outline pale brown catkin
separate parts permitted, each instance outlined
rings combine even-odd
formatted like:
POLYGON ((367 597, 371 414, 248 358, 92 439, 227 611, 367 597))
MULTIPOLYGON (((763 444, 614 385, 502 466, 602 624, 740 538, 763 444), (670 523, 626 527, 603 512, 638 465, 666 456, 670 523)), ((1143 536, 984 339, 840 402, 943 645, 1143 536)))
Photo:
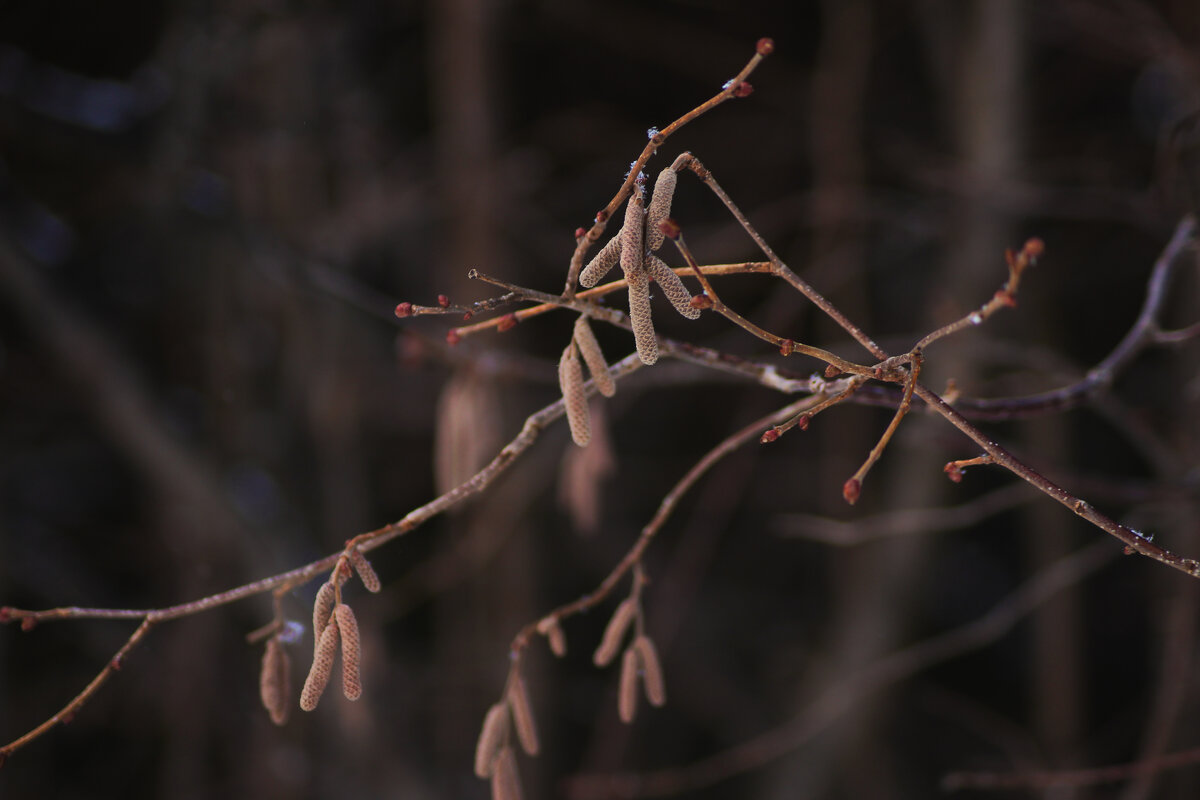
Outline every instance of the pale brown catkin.
POLYGON ((508 705, 503 702, 492 705, 485 717, 475 752, 474 770, 477 777, 486 778, 492 775, 497 757, 508 732, 510 716, 508 705))
POLYGON ((369 592, 378 593, 381 589, 380 579, 370 563, 356 545, 347 551, 351 562, 364 586, 369 592))
POLYGON ((260 697, 273 723, 280 726, 286 723, 290 708, 289 700, 290 690, 290 658, 284 646, 277 636, 267 639, 260 676, 260 697))
POLYGON ((331 616, 335 600, 335 585, 331 582, 327 582, 320 587, 315 599, 313 613, 314 654, 317 651, 322 634, 331 616))
POLYGON ((580 273, 579 282, 584 288, 592 288, 619 262, 621 250, 621 238, 619 234, 611 239, 589 262, 580 273))
POLYGON ((698 319, 702 310, 691 306, 692 294, 683 283, 681 279, 672 269, 656 256, 650 255, 646 261, 647 270, 649 274, 658 284, 669 301, 678 313, 689 319, 698 319))
POLYGON ((646 366, 656 363, 658 356, 658 347, 651 316, 648 275, 643 268, 627 274, 630 320, 635 338, 635 345, 640 359, 646 366))
POLYGON ((355 615, 351 608, 345 604, 338 604, 335 608, 334 613, 341 636, 343 675, 343 693, 348 700, 356 700, 361 696, 362 690, 360 671, 361 650, 359 629, 355 615))
POLYGON ((631 597, 626 599, 618 606, 605 629, 601 642, 594 654, 593 661, 596 666, 603 667, 611 663, 620 649, 621 643, 624 636, 637 613, 637 602, 631 597))
POLYGON ((654 707, 662 707, 666 701, 666 695, 662 669, 655 647, 651 639, 644 635, 640 635, 635 638, 631 648, 637 653, 640 664, 644 691, 647 699, 654 707))
POLYGON ((590 427, 588 405, 584 384, 583 370, 573 338, 564 351, 558 369, 560 388, 563 394, 564 406, 573 441, 580 447, 586 447, 590 439, 590 427))
POLYGON ((567 652, 567 641, 563 630, 556 617, 548 616, 540 621, 537 626, 538 632, 546 637, 551 651, 557 657, 564 657, 567 652))
POLYGON ((518 672, 510 681, 507 696, 507 700, 510 707, 517 736, 525 753, 532 756, 537 755, 539 748, 539 742, 532 709, 524 680, 518 672))
POLYGON ((670 211, 677 182, 677 173, 669 167, 661 171, 656 181, 647 210, 646 228, 647 232, 646 246, 650 251, 657 251, 664 242, 664 235, 658 228, 658 224, 670 217, 670 211))
POLYGON ((638 655, 632 646, 624 651, 619 685, 618 702, 618 710, 620 719, 626 723, 631 723, 636 715, 637 705, 639 673, 638 655))
POLYGON ((337 620, 330 620, 321 634, 314 656, 313 664, 307 677, 300 698, 300 708, 305 711, 311 711, 315 709, 331 675, 339 639, 337 620))
POLYGON ((592 376, 596 387, 600 394, 606 397, 613 397, 616 391, 616 385, 611 376, 598 341, 593 332, 586 316, 580 316, 576 321, 574 328, 573 338, 592 376))
POLYGON ((645 220, 645 213, 641 188, 637 186, 632 193, 627 204, 623 227, 620 232, 621 247, 620 258, 621 267, 627 279, 631 273, 643 271, 645 220))
POLYGON ((522 792, 519 779, 515 754, 511 747, 504 747, 497 758, 491 777, 491 788, 493 800, 522 800, 522 792))

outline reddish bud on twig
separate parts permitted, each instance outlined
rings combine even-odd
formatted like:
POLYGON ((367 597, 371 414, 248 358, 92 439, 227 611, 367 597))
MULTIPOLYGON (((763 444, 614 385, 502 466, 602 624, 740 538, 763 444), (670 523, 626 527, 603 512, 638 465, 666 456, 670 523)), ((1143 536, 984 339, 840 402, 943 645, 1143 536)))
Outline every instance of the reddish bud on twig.
POLYGON ((472 319, 473 315, 472 311, 468 311, 463 314, 462 321, 468 321, 472 319))
POLYGON ((109 665, 114 671, 120 671, 123 666, 123 662, 122 657, 118 655, 110 660, 109 665))
POLYGON ((809 426, 811 418, 810 414, 805 413, 800 416, 797 421, 797 426, 803 431, 807 430, 809 426))
POLYGON ((756 45, 756 51, 759 55, 766 56, 774 52, 775 45, 773 39, 769 37, 764 37, 759 39, 756 45))
POLYGON ((861 482, 855 478, 851 478, 844 483, 843 490, 843 496, 847 503, 854 505, 860 497, 861 491, 861 482))
POLYGON ((830 363, 824 370, 824 378, 829 379, 835 378, 842 373, 841 369, 830 363))
POLYGON ((7 623, 12 621, 12 614, 13 608, 6 606, 4 607, 0 607, 0 623, 7 623))
POLYGON ((672 240, 677 240, 681 234, 681 228, 677 222, 672 218, 668 218, 658 223, 657 228, 664 236, 672 240))
POLYGON ((763 432, 762 436, 760 438, 760 443, 764 444, 771 443, 778 440, 780 436, 779 431, 775 428, 770 428, 763 432))
POLYGON ((1017 303, 1016 299, 1010 291, 1006 290, 998 290, 994 296, 994 300, 1005 306, 1012 307, 1016 307, 1017 303))
POLYGON ((518 321, 514 313, 509 313, 500 318, 497 324, 497 330, 501 332, 507 331, 515 327, 518 321))
POLYGON ((693 296, 689 304, 692 308, 701 309, 706 309, 711 308, 713 304, 711 298, 704 294, 693 296))
POLYGON ((587 235, 587 230, 582 227, 578 227, 575 232, 574 236, 577 240, 582 238, 587 235))
POLYGON ((395 307, 394 314, 399 318, 404 318, 412 315, 413 311, 412 304, 411 302, 401 302, 395 307))
POLYGON ((596 213, 595 220, 598 223, 602 223, 607 221, 609 217, 609 213, 606 209, 602 209, 596 213))
POLYGON ((33 617, 27 617, 21 620, 21 630, 24 632, 28 632, 36 628, 37 622, 33 617))
POLYGON ((789 356, 794 351, 795 343, 791 338, 783 340, 780 346, 780 353, 784 356, 789 356))
POLYGON ((447 344, 453 346, 459 343, 461 338, 456 329, 452 329, 447 332, 446 339, 447 344))
POLYGON ((961 483, 964 476, 961 467, 955 462, 948 462, 944 468, 944 472, 950 480, 956 483, 961 483))
POLYGON ((745 98, 752 94, 754 90, 752 85, 750 83, 743 81, 736 86, 733 91, 733 96, 737 98, 745 98))
POLYGON ((443 294, 439 294, 437 298, 437 302, 442 308, 446 308, 450 305, 450 301, 448 297, 443 294))
POLYGON ((1039 257, 1043 254, 1045 246, 1042 239, 1034 237, 1026 241, 1023 250, 1024 254, 1032 259, 1039 257))

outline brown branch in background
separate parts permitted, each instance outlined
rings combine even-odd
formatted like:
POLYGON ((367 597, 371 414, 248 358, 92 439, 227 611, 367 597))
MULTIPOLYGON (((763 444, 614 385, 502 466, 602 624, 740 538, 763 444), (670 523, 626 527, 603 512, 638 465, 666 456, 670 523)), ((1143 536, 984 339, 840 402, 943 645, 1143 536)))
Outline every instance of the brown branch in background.
POLYGON ((1006 772, 957 772, 949 774, 942 781, 943 791, 950 792, 972 789, 993 791, 1004 790, 1045 790, 1057 788, 1077 788, 1119 782, 1190 766, 1200 763, 1200 747, 1158 756, 1130 763, 1083 769, 1055 771, 1006 772))
POLYGON ((1080 582, 1113 560, 1114 551, 1102 542, 1072 553, 1027 580, 977 620, 900 649, 829 685, 801 714, 752 739, 688 765, 639 774, 577 775, 567 780, 566 793, 571 800, 670 796, 695 791, 768 764, 799 749, 871 695, 934 666, 986 647, 1008 634, 1017 623, 1056 594, 1080 582))

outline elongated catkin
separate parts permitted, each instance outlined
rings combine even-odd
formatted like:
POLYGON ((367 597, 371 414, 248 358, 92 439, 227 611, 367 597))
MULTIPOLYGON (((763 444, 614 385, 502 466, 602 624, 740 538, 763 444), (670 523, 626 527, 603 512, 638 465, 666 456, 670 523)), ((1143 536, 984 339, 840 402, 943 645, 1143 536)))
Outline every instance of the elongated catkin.
POLYGON ((564 351, 558 369, 560 388, 563 394, 564 405, 573 441, 580 447, 586 447, 590 439, 590 427, 588 406, 584 383, 583 369, 578 356, 575 342, 573 338, 564 351))
POLYGON ((260 695, 262 702, 274 724, 281 725, 286 723, 290 708, 289 700, 290 690, 290 659, 285 647, 276 635, 267 640, 260 675, 260 695))
POLYGON ((492 800, 522 800, 522 792, 519 779, 515 754, 511 747, 504 747, 497 758, 491 779, 492 800))
POLYGON ((381 583, 377 574, 363 553, 355 546, 348 550, 349 558, 365 588, 370 592, 377 593, 381 590, 381 583))
POLYGON ((343 675, 343 693, 348 700, 356 700, 361 696, 362 688, 360 672, 361 650, 359 629, 354 613, 350 607, 344 604, 340 604, 335 607, 334 613, 341 635, 343 675))
POLYGON ((313 618, 314 653, 319 649, 321 636, 327 625, 331 616, 335 600, 335 585, 331 582, 326 582, 320 588, 314 601, 313 618))
POLYGON ((661 172, 656 180, 649 204, 647 208, 646 232, 646 248, 651 251, 657 251, 661 246, 664 240, 664 235, 658 228, 658 224, 669 217, 673 198, 677 182, 677 173, 669 167, 661 172))
POLYGON ((637 186, 628 199, 623 226, 619 234, 621 242, 620 263, 627 280, 632 272, 638 272, 643 270, 645 231, 645 213, 641 188, 637 186))
POLYGON ((637 604, 633 597, 624 599, 614 612, 603 634, 601 642, 594 654, 593 661, 596 666, 603 667, 611 663, 620 649, 622 641, 637 613, 637 604))
POLYGON ((486 778, 491 776, 501 747, 508 734, 510 718, 508 704, 501 702, 491 706, 485 718, 477 744, 475 753, 474 770, 477 777, 486 778))
POLYGON ((619 262, 622 244, 620 234, 611 239, 588 263, 580 273, 579 284, 586 288, 592 288, 619 262))
POLYGON ((592 376, 596 387, 600 394, 606 397, 612 397, 616 391, 616 385, 611 376, 599 344, 586 316, 580 316, 575 322, 573 337, 578 349, 592 376))
POLYGON ((300 706, 302 710, 311 711, 315 709, 331 675, 339 640, 339 633, 336 620, 331 619, 325 627, 318 642, 313 662, 301 693, 300 706))
POLYGON ((511 710, 515 729, 523 750, 529 755, 536 755, 539 750, 539 742, 533 713, 525 683, 522 677, 518 672, 510 681, 507 696, 507 700, 511 710))
POLYGON ((657 256, 649 255, 646 261, 647 272, 658 284, 664 294, 675 309, 683 316, 689 319, 696 319, 700 316, 701 310, 691 306, 692 295, 677 274, 657 256))
POLYGON ((638 654, 642 676, 643 686, 647 700, 655 707, 660 707, 666 703, 666 695, 662 669, 655 647, 651 639, 644 635, 636 637, 631 648, 638 654))
POLYGON ((643 268, 627 274, 630 319, 634 334, 636 347, 639 357, 644 364, 649 365, 655 364, 659 356, 656 336, 653 326, 649 294, 649 284, 647 274, 643 268))
POLYGON ((638 664, 639 660, 638 653, 631 647, 624 651, 619 684, 618 701, 618 710, 620 719, 626 723, 631 723, 636 716, 637 704, 639 675, 638 664))

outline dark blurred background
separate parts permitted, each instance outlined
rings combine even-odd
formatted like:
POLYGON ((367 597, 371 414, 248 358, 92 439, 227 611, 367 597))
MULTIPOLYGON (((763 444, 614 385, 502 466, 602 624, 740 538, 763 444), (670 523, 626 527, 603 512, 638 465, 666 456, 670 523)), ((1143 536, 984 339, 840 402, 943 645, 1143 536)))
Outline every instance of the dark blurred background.
MULTIPOLYGON (((893 352, 985 301, 1004 282, 1003 249, 1040 235, 1048 253, 1022 286, 1019 307, 928 351, 924 378, 977 397, 1019 395, 1076 381, 1111 349, 1135 318, 1152 263, 1200 187, 1200 9, 1194 1, 828 0, 821 2, 520 2, 48 0, 0 5, 0 603, 16 606, 162 607, 212 593, 325 556, 350 536, 394 520, 472 472, 557 393, 554 366, 574 319, 562 313, 446 348, 447 319, 394 320, 396 302, 473 301, 489 293, 465 277, 471 267, 549 292, 560 290, 575 231, 611 198, 647 135, 713 93, 747 61, 759 36, 774 36, 778 50, 753 77, 754 96, 724 106, 668 141, 651 173, 688 148, 704 161, 785 260, 893 352)), ((615 719, 615 673, 589 661, 609 608, 567 624, 568 658, 532 648, 528 676, 544 744, 541 757, 520 761, 527 798, 571 797, 570 776, 679 767, 687 797, 927 797, 955 769, 1059 769, 1119 762, 1198 745, 1196 634, 1200 584, 1147 559, 1113 559, 966 653, 870 691, 849 681, 893 651, 978 619, 1020 584, 1104 535, 1000 471, 978 467, 958 486, 942 477, 943 462, 978 454, 941 420, 912 415, 850 509, 839 491, 886 425, 888 410, 845 405, 769 447, 749 446, 717 466, 686 499, 648 554, 647 627, 663 654, 670 701, 625 727, 615 719), (796 720, 810 726, 737 752, 735 775, 705 789, 686 766, 796 720), (945 530, 881 513, 988 504, 992 508, 945 530)), ((665 361, 624 381, 585 460, 557 425, 482 498, 373 554, 384 593, 349 592, 365 635, 365 697, 352 705, 333 693, 277 730, 257 701, 259 650, 243 636, 271 618, 266 597, 161 626, 75 720, 19 752, 0 772, 0 797, 483 798, 489 788, 470 774, 477 726, 504 686, 509 638, 524 622, 595 588, 691 463, 732 431, 787 401, 766 389, 665 361)), ((1197 348, 1147 352, 1100 402, 1056 416, 986 426, 1002 443, 1100 508, 1187 555, 1197 556, 1197 348)), ((89 620, 0 630, 0 738, 9 741, 57 711, 106 663, 132 627, 89 620)), ((862 358, 845 336, 775 281, 735 276, 720 283, 724 299, 767 328, 862 358)), ((700 184, 682 178, 675 213, 704 262, 755 259, 754 247, 700 184)), ((746 356, 783 359, 722 322, 684 323, 659 306, 660 331, 746 356)), ((1132 782, 1047 797, 1197 797, 1200 766, 1132 782)), ((1172 288, 1168 325, 1200 319, 1196 277, 1186 268, 1172 288)), ((287 614, 307 625, 315 582, 287 600, 287 614)), ((631 351, 628 333, 600 331, 611 360, 631 351)), ((308 635, 292 648, 297 687, 307 669, 308 635)))

